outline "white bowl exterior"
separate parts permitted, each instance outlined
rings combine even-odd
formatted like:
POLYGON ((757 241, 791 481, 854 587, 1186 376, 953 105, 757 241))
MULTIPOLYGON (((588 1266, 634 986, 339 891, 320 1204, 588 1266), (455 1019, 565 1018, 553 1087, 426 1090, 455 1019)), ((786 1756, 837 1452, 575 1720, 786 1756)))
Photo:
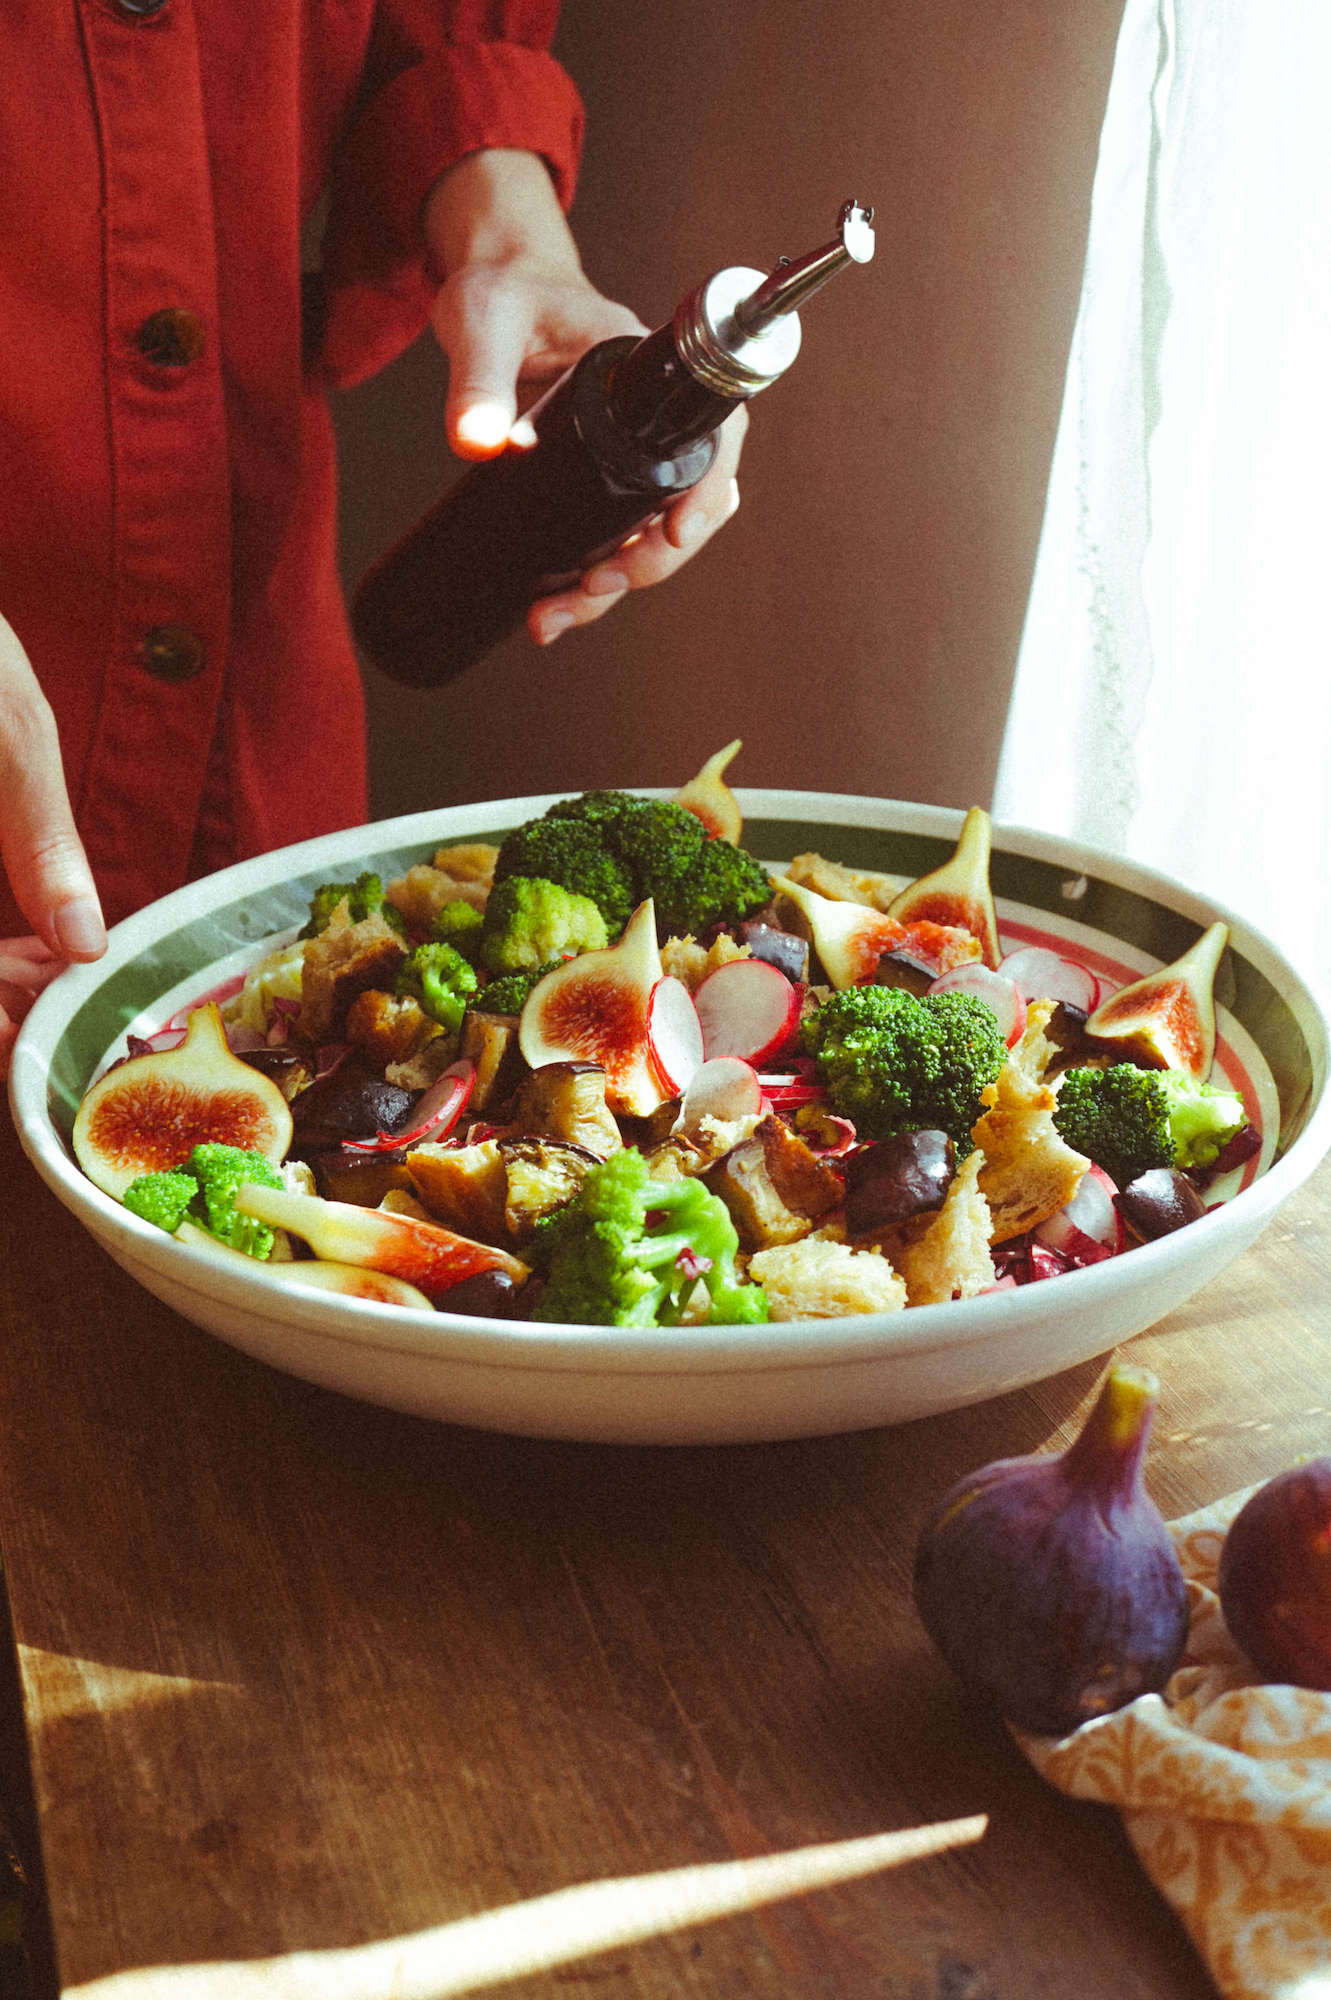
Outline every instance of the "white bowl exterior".
MULTIPOLYGON (((132 961, 165 926, 313 868, 331 877, 367 853, 466 838, 470 829, 529 818, 553 801, 547 797, 422 814, 310 843, 195 884, 116 928, 106 961, 66 972, 35 1004, 14 1051, 10 1097, 25 1150, 55 1192, 126 1272, 185 1319, 282 1371, 363 1400, 445 1421, 549 1438, 661 1444, 753 1441, 820 1435, 898 1422, 984 1400, 1103 1354, 1174 1310, 1246 1248, 1331 1144, 1327 1016, 1313 995, 1266 942, 1243 926, 1244 949, 1259 959, 1291 1005, 1314 1054, 1307 1126, 1282 1159, 1234 1202, 1149 1249, 1046 1283, 896 1315, 741 1329, 662 1329, 659 1334, 583 1328, 533 1330, 509 1323, 410 1313, 331 1296, 276 1291, 258 1270, 218 1268, 218 1259, 174 1243, 99 1192, 72 1162, 46 1111, 50 1056, 73 1011, 117 968, 132 961)), ((954 835, 961 816, 941 809, 819 795, 741 792, 745 816, 954 835)), ((1149 872, 1042 835, 1002 830, 1003 846, 1165 896, 1170 907, 1204 924, 1224 911, 1149 872)))

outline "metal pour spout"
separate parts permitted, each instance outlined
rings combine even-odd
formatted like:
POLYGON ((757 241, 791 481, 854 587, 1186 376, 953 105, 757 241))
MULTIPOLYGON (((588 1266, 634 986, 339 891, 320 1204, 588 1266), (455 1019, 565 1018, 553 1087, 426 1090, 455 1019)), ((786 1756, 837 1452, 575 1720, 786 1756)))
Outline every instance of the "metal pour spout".
POLYGON ((873 211, 852 199, 843 204, 838 219, 838 235, 833 241, 795 261, 782 258, 774 271, 750 297, 740 302, 734 309, 735 324, 750 337, 761 335, 779 319, 797 310, 848 262, 867 264, 874 254, 873 211))
POLYGON ((678 356, 694 379, 719 396, 746 400, 783 374, 798 353, 801 338, 797 309, 848 263, 867 264, 874 253, 873 210, 852 199, 842 204, 834 241, 796 260, 782 259, 771 274, 736 266, 716 273, 680 303, 671 326, 678 356))

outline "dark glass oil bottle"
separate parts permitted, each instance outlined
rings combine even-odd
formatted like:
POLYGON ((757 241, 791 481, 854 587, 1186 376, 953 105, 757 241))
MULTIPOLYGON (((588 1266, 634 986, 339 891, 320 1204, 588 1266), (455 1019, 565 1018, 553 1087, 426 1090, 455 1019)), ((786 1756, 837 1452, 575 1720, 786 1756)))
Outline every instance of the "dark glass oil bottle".
POLYGON ((705 475, 717 451, 716 430, 733 409, 783 374, 800 348, 797 308, 847 262, 868 262, 873 249, 872 212, 852 201, 842 205, 836 240, 796 261, 782 260, 771 276, 740 266, 718 272, 681 302, 670 322, 647 336, 612 339, 593 347, 528 414, 537 442, 475 465, 362 580, 351 607, 355 636, 369 660, 397 680, 425 688, 454 679, 522 623, 532 602, 564 588, 705 475))

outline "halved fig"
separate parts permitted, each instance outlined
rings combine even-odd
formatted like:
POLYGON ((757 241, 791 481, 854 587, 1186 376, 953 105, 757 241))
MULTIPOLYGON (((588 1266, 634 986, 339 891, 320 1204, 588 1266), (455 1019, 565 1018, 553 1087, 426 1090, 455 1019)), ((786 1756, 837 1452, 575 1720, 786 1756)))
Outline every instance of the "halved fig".
POLYGON ((236 1209, 303 1239, 321 1259, 354 1265, 405 1280, 432 1299, 479 1272, 498 1269, 519 1281, 527 1276, 527 1266, 504 1250, 460 1236, 436 1223, 380 1209, 372 1210, 245 1182, 236 1192, 236 1209))
POLYGON ((724 772, 741 747, 741 739, 736 739, 709 758, 697 775, 676 794, 675 803, 691 812, 702 821, 712 835, 738 846, 743 828, 742 814, 733 793, 724 780, 724 772))
POLYGON ((264 1270, 285 1289, 330 1291, 345 1296, 412 1309, 432 1310, 432 1301, 415 1286, 400 1278, 375 1270, 315 1258, 265 1265, 264 1270))
POLYGON ((180 1165, 201 1142, 220 1142, 261 1154, 276 1165, 284 1156, 291 1141, 292 1114, 280 1087, 230 1051, 218 1005, 210 1001, 190 1012, 184 1040, 176 1046, 132 1057, 108 1070, 86 1093, 75 1119, 72 1142, 80 1167, 99 1188, 118 1199, 138 1176, 180 1165))
MULTIPOLYGON (((404 1280, 363 1267, 316 1258, 266 1261, 256 1266, 266 1278, 289 1290, 317 1290, 409 1308, 432 1310, 431 1301, 419 1289, 404 1280)), ((187 1223, 176 1233, 180 1240, 235 1264, 244 1253, 233 1249, 208 1231, 187 1223)), ((249 1258, 241 1268, 255 1269, 255 1259, 249 1258)))
POLYGON ((554 968, 531 990, 522 1013, 518 1035, 522 1053, 532 1070, 553 1062, 580 1061, 595 1063, 606 1072, 606 1100, 614 1113, 646 1117, 675 1092, 662 1083, 650 1055, 649 1014, 652 995, 662 976, 654 903, 650 898, 638 906, 618 941, 610 947, 583 953, 554 968))
POLYGON ((942 866, 917 879, 888 905, 888 915, 903 923, 927 922, 963 929, 978 939, 985 965, 997 970, 1002 954, 989 879, 992 833, 991 817, 982 809, 975 806, 966 814, 954 854, 942 866))
POLYGON ((1103 1000, 1087 1020, 1086 1033, 1098 1043, 1111 1045, 1123 1058, 1182 1071, 1199 1080, 1207 1078, 1213 1063, 1216 1031, 1214 995, 1215 976, 1229 937, 1228 925, 1218 920, 1207 928, 1188 951, 1170 965, 1130 983, 1103 1000))
POLYGON ((797 906, 809 928, 812 944, 829 982, 838 990, 873 979, 884 955, 903 949, 932 969, 932 976, 981 956, 981 942, 969 931, 925 919, 906 923, 861 904, 830 898, 788 878, 775 877, 773 886, 797 906))

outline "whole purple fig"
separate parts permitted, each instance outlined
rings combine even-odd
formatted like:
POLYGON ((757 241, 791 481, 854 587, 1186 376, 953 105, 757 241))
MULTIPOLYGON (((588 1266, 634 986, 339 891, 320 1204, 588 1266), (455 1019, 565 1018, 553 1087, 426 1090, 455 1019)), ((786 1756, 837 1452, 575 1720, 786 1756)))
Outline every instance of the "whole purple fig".
POLYGON ((1231 1635, 1264 1679, 1331 1692, 1331 1455, 1303 1462, 1272 1478, 1250 1496, 1231 1524, 1221 1549, 1217 1583, 1222 1612, 1231 1635))
POLYGON ((1081 1433, 1066 1451, 995 1461, 958 1482, 941 1500, 923 1530, 916 1552, 913 1594, 921 1620, 941 1654, 965 1686, 1011 1722, 1030 1733, 1059 1735, 1164 1685, 1182 1654, 1190 1622, 1185 1579, 1164 1523, 1142 1484, 1142 1459, 1160 1390, 1147 1370, 1120 1364, 1111 1369, 1081 1433))

